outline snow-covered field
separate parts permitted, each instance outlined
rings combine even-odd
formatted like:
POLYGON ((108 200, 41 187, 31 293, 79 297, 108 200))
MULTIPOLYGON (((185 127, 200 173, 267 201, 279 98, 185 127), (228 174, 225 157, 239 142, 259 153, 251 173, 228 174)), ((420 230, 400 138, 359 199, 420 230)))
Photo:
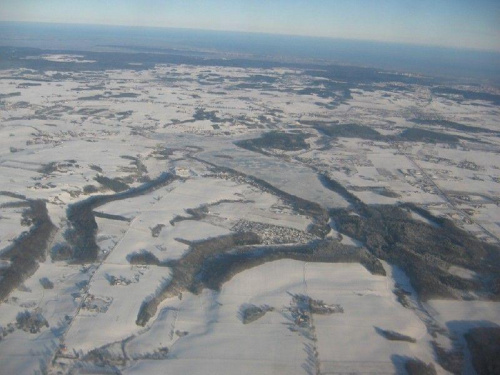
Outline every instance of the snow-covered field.
MULTIPOLYGON (((431 86, 399 83, 398 91, 391 82, 360 84, 344 99, 342 87, 327 95, 315 92, 327 78, 313 77, 301 69, 159 64, 150 69, 139 69, 141 63, 131 62, 127 69, 58 71, 17 69, 0 70, 0 256, 36 227, 27 213, 28 202, 43 200, 55 229, 46 242, 46 256, 0 303, 0 373, 95 373, 111 371, 127 374, 284 374, 403 373, 406 360, 416 358, 435 367, 437 373, 447 373, 437 358, 432 341, 450 348, 471 327, 500 325, 499 302, 431 300, 422 305, 403 270, 385 262, 386 276, 374 275, 359 263, 313 263, 288 259, 274 260, 238 272, 218 290, 204 289, 198 294, 188 292, 161 301, 154 316, 143 327, 135 323, 143 304, 156 297, 172 281, 174 268, 197 244, 239 232, 256 232, 264 244, 288 246, 338 238, 342 244, 363 247, 365 243, 338 232, 328 210, 350 209, 353 199, 328 186, 320 177, 327 176, 367 205, 413 203, 436 216, 450 219, 454 224, 486 242, 498 244, 500 236, 500 135, 498 106, 482 100, 459 100, 433 93, 431 86), (97 254, 94 260, 82 263, 56 255, 76 246, 72 241, 76 225, 68 215, 68 207, 102 195, 117 198, 92 207, 97 254), (341 306, 344 312, 325 315, 308 312, 304 323, 295 315, 294 294, 341 306), (269 132, 305 135, 304 144, 277 144, 252 150, 241 147, 240 141, 258 138, 269 132), (380 133, 376 139, 356 135, 326 136, 313 124, 360 124, 380 133), (401 136, 406 129, 440 130, 459 139, 455 142, 410 141, 401 136), (415 119, 445 120, 483 129, 476 132, 416 123, 415 119), (37 331, 23 330, 19 318, 26 311, 47 321, 37 331), (262 317, 245 325, 242 316, 245 305, 270 308, 262 317), (176 179, 134 195, 134 188, 146 186, 167 172, 176 179), (387 339, 382 332, 394 331, 416 342, 387 339), (147 254, 153 261, 148 264, 130 262, 132 255, 147 254), (395 293, 402 284, 410 302, 405 308, 395 293), (333 227, 323 235, 314 229, 333 227)), ((27 57, 50 62, 88 66, 99 63, 80 54, 57 54, 27 57)), ((480 278, 472 269, 451 266, 448 272, 466 281, 480 278)), ((437 223, 411 210, 412 218, 433 227, 437 223)), ((2 256, 0 270, 8 269, 13 260, 2 256)), ((464 368, 471 372, 470 358, 464 368)))
MULTIPOLYGON (((367 371, 375 371, 379 373, 397 373, 401 365, 396 356, 416 356, 428 362, 434 361, 425 326, 411 310, 406 309, 396 302, 392 289, 394 281, 385 277, 372 275, 358 264, 334 264, 308 263, 282 259, 246 271, 236 276, 221 289, 220 293, 206 292, 200 296, 184 295, 182 301, 166 302, 160 315, 165 324, 155 323, 148 332, 139 337, 142 343, 161 340, 159 344, 169 346, 169 360, 165 362, 150 360, 139 361, 124 372, 132 374, 144 373, 159 374, 167 372, 197 374, 208 373, 233 374, 241 366, 242 373, 281 374, 302 374, 306 371, 317 371, 311 367, 310 349, 318 351, 320 373, 357 373, 367 371), (289 309, 292 304, 291 294, 304 294, 331 304, 340 304, 344 309, 343 313, 328 315, 314 315, 313 339, 294 324, 289 309), (254 322, 244 325, 239 311, 244 304, 267 305, 275 309, 254 322), (416 343, 390 342, 377 332, 377 328, 394 330, 417 339, 416 343), (186 336, 179 338, 169 333, 177 330, 189 332, 186 336), (173 323, 167 318, 174 313, 173 323)), ((128 351, 136 348, 134 338, 126 347, 128 351)))

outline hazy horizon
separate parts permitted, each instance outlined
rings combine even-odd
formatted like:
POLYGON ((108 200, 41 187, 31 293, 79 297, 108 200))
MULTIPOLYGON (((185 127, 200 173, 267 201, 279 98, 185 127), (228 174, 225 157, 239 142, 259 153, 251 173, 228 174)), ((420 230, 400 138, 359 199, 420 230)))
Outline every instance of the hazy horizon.
POLYGON ((171 28, 306 36, 363 41, 372 41, 452 48, 485 50, 500 52, 500 28, 497 21, 500 14, 500 3, 488 0, 471 3, 464 1, 424 1, 418 2, 386 0, 381 2, 343 1, 330 2, 319 0, 303 2, 297 0, 287 1, 254 1, 250 2, 217 0, 184 2, 151 0, 139 2, 134 0, 98 2, 93 0, 84 2, 51 0, 45 1, 22 0, 18 1, 3 1, 0 5, 0 21, 61 23, 74 24, 171 28))
POLYGON ((96 27, 111 28, 124 28, 142 30, 169 30, 201 32, 216 32, 233 34, 265 35, 270 36, 306 38, 319 40, 348 42, 371 43, 386 45, 398 45, 402 46, 431 48, 445 50, 450 50, 498 54, 500 55, 500 50, 490 49, 485 49, 475 46, 466 47, 460 46, 447 46, 441 45, 420 43, 416 42, 386 41, 374 39, 363 39, 343 37, 307 35, 292 33, 285 33, 261 31, 244 31, 238 30, 201 28, 197 27, 151 26, 101 23, 73 22, 28 21, 14 21, 0 20, 0 24, 23 24, 40 25, 96 27))
POLYGON ((6 46, 39 48, 45 50, 102 51, 111 45, 123 47, 141 47, 143 52, 147 51, 143 48, 156 49, 169 49, 207 51, 236 54, 267 58, 304 59, 324 60, 332 63, 371 67, 406 72, 443 76, 487 78, 496 81, 500 75, 500 53, 496 52, 408 44, 389 42, 369 41, 290 35, 269 34, 231 31, 223 31, 177 28, 137 27, 125 26, 49 23, 5 22, 0 21, 0 45, 6 46))

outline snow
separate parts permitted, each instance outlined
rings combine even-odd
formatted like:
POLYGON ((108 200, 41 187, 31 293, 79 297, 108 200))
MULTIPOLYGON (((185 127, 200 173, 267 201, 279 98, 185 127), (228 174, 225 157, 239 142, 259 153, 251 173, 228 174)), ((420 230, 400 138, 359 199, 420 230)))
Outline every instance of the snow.
MULTIPOLYGON (((429 362, 434 361, 425 326, 412 311, 404 308, 396 302, 391 290, 394 282, 385 277, 372 275, 358 264, 337 264, 307 263, 289 260, 281 260, 268 263, 245 271, 235 276, 221 288, 220 293, 205 291, 200 297, 185 293, 181 301, 166 300, 159 317, 145 334, 150 340, 140 337, 141 342, 158 342, 158 330, 162 330, 162 344, 170 347, 168 359, 162 361, 142 360, 125 371, 128 375, 143 372, 154 373, 196 373, 200 367, 207 373, 229 374, 256 371, 263 374, 286 374, 303 373, 307 360, 306 346, 316 344, 322 371, 326 373, 337 367, 347 372, 355 372, 370 366, 394 374, 398 370, 392 360, 392 355, 416 356, 429 362), (322 299, 327 303, 339 303, 346 311, 342 314, 314 316, 315 330, 318 340, 314 342, 297 332, 288 329, 293 323, 287 310, 291 302, 290 293, 306 294, 315 299, 322 299), (238 312, 244 303, 272 306, 276 309, 250 324, 243 324, 238 312), (394 330, 418 339, 416 344, 388 341, 376 332, 375 327, 394 330), (175 330, 188 331, 188 335, 178 338, 168 333, 175 330)), ((133 339, 126 348, 138 348, 133 339)))
MULTIPOLYGON (((224 66, 160 65, 148 70, 85 71, 85 64, 96 64, 82 55, 55 53, 33 57, 61 63, 79 63, 81 71, 66 72, 14 69, 0 71, 0 93, 21 95, 2 98, 0 117, 0 190, 44 200, 57 232, 49 245, 64 244, 68 228, 67 207, 94 194, 115 194, 94 181, 97 175, 123 179, 133 188, 168 171, 180 177, 176 182, 137 197, 115 201, 96 208, 96 212, 125 217, 123 221, 97 217, 97 242, 101 251, 97 261, 89 266, 47 261, 0 305, 0 326, 5 329, 24 310, 41 312, 51 326, 35 335, 17 329, 0 341, 0 368, 7 373, 36 373, 63 344, 67 354, 84 354, 93 349, 110 346, 120 355, 122 342, 129 357, 123 373, 302 374, 315 366, 310 354, 318 353, 320 371, 400 373, 404 356, 435 363, 422 309, 418 310, 417 293, 411 293, 412 308, 407 309, 397 303, 393 291, 396 282, 411 291, 410 283, 402 271, 385 263, 388 277, 374 276, 359 264, 322 264, 283 260, 267 263, 237 274, 218 292, 207 290, 196 296, 189 293, 163 301, 146 328, 135 324, 141 304, 172 278, 169 267, 129 265, 128 255, 146 249, 162 262, 180 259, 189 249, 187 242, 227 235, 240 220, 307 231, 314 218, 303 215, 277 195, 241 179, 225 179, 213 174, 212 165, 227 167, 263 180, 287 193, 334 209, 350 207, 346 199, 322 185, 317 173, 325 173, 367 204, 415 203, 437 216, 443 216, 482 239, 493 241, 500 236, 498 136, 484 133, 473 133, 478 142, 461 141, 456 145, 362 140, 358 138, 325 139, 301 120, 364 124, 388 136, 414 126, 413 118, 439 118, 498 131, 498 109, 434 96, 426 86, 404 85, 405 91, 390 90, 381 83, 378 90, 352 89, 352 99, 331 108, 325 107, 332 99, 297 93, 316 79, 298 69, 235 68, 224 66), (346 312, 327 316, 314 315, 315 341, 298 331, 290 330, 294 323, 288 309, 293 298, 288 293, 303 293, 327 303, 340 303, 346 312), (243 149, 235 143, 274 130, 307 132, 309 149, 297 151, 266 150, 271 156, 243 149), (270 305, 276 309, 251 324, 243 324, 239 315, 242 304, 270 305), (237 84, 258 73, 277 79, 270 89, 239 88, 237 84), (375 327, 413 336, 417 343, 388 341, 377 332, 375 327), (99 313, 82 307, 91 298, 105 302, 107 310, 99 313), (165 346, 169 349, 167 360, 140 359, 165 346), (197 120, 193 117, 200 108, 215 112, 219 120, 197 120), (193 219, 186 210, 207 207, 206 217, 193 219), (44 289, 39 280, 46 277, 54 283, 54 289, 44 289), (140 173, 130 158, 136 158, 148 169, 140 173), (89 195, 83 189, 89 184, 100 190, 89 195), (41 173, 48 164, 57 163, 57 170, 41 173), (116 97, 84 98, 103 94, 106 90, 116 97), (203 77, 209 74, 220 79, 211 83, 203 77), (119 97, 124 93, 136 93, 137 97, 119 97), (188 220, 171 222, 180 215, 188 220), (155 237, 152 228, 162 226, 155 237)), ((499 303, 482 301, 430 301, 425 307, 440 326, 460 335, 473 326, 499 325, 499 303)), ((21 225, 23 208, 7 206, 23 200, 0 195, 0 249, 4 249, 27 228, 21 225)), ((451 266, 450 273, 468 280, 477 276, 469 269, 451 266)), ((69 367, 56 367, 52 370, 66 372, 81 360, 56 357, 69 367)), ((357 246, 364 245, 343 234, 342 243, 357 246)), ((464 132, 441 129, 455 135, 472 136, 464 132)), ((412 211, 412 217, 433 224, 412 211)), ((334 227, 328 237, 339 235, 334 227)))

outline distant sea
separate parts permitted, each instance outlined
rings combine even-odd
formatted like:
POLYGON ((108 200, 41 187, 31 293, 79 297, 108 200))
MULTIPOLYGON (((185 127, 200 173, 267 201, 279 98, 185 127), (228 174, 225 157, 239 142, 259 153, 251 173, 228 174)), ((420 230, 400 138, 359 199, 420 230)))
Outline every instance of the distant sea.
POLYGON ((94 51, 102 51, 107 46, 125 46, 143 47, 146 53, 149 49, 176 49, 243 54, 261 58, 306 59, 325 60, 333 63, 348 64, 400 71, 450 77, 485 79, 500 83, 500 53, 493 52, 365 41, 235 32, 226 32, 185 29, 112 26, 35 23, 0 22, 0 46, 29 47, 51 50, 94 51))

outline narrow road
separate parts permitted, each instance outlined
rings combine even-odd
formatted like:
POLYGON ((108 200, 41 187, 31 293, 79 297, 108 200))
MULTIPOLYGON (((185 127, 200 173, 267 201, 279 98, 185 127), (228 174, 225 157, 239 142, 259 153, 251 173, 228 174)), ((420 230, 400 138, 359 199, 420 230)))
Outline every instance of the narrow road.
MULTIPOLYGON (((312 341, 311 347, 312 353, 309 353, 309 358, 310 362, 314 364, 315 375, 321 375, 321 372, 319 354, 317 348, 317 343, 318 341, 316 333, 316 329, 314 321, 313 313, 309 310, 309 314, 310 323, 309 321, 310 332, 312 337, 311 341, 312 341)), ((309 262, 305 262, 303 268, 303 280, 305 288, 305 296, 309 296, 308 294, 306 276, 306 269, 309 262)))
POLYGON ((438 193, 453 209, 464 217, 469 218, 470 222, 478 226, 485 233, 497 242, 500 242, 500 238, 491 232, 483 226, 474 220, 471 215, 466 212, 458 207, 453 200, 448 197, 447 195, 437 184, 426 172, 414 159, 411 155, 405 153, 406 158, 414 165, 416 169, 420 171, 420 172, 427 182, 429 182, 435 189, 438 193))

